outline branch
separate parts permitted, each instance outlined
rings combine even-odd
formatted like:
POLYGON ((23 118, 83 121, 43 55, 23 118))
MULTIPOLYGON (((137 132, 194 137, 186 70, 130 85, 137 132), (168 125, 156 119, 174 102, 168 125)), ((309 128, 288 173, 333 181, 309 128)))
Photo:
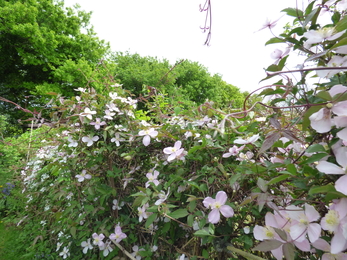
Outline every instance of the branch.
POLYGON ((127 251, 118 243, 117 243, 113 240, 111 240, 118 248, 132 260, 137 260, 127 251))
POLYGON ((211 2, 210 0, 206 0, 204 5, 202 8, 200 4, 199 7, 199 11, 202 12, 206 12, 205 22, 204 27, 200 27, 203 31, 204 34, 208 29, 208 33, 204 45, 210 46, 211 37, 212 29, 212 17, 211 6, 211 2), (209 23, 208 27, 207 24, 207 23, 209 23))
POLYGON ((228 245, 227 247, 227 251, 228 253, 233 252, 238 254, 249 260, 266 260, 266 259, 259 257, 247 252, 245 252, 232 246, 233 245, 228 245))
POLYGON ((302 72, 306 71, 321 70, 340 70, 347 69, 347 67, 316 67, 318 68, 301 69, 297 70, 281 71, 276 72, 272 73, 268 73, 267 71, 267 75, 269 76, 273 76, 278 75, 283 73, 287 73, 302 72))

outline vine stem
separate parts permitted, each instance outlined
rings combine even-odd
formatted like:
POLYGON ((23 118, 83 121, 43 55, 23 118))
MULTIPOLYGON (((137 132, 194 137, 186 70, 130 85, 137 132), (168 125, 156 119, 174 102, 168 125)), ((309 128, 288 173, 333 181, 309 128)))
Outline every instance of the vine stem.
POLYGON ((227 247, 228 253, 233 252, 242 256, 249 260, 266 260, 266 259, 256 256, 250 253, 245 252, 232 246, 233 245, 228 245, 227 247))
POLYGON ((129 252, 124 249, 124 247, 123 247, 118 243, 114 242, 116 241, 111 240, 121 251, 129 257, 129 259, 134 260, 135 260, 137 259, 133 257, 129 252))

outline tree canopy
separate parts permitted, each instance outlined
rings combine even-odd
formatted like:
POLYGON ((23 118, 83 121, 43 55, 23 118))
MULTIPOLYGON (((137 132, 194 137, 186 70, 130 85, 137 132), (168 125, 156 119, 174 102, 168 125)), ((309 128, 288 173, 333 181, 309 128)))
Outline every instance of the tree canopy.
POLYGON ((138 54, 123 53, 119 52, 114 55, 112 59, 115 63, 115 78, 122 83, 124 88, 129 90, 136 95, 145 95, 147 90, 146 86, 153 87, 166 94, 172 99, 178 100, 182 102, 187 101, 192 101, 197 104, 201 104, 208 100, 217 102, 219 106, 231 105, 234 107, 240 107, 244 98, 244 94, 236 87, 223 81, 221 76, 217 74, 211 75, 207 68, 197 62, 186 60, 179 60, 172 66, 167 59, 160 60, 155 57, 142 57, 138 54))
MULTIPOLYGON (((92 28, 89 24, 90 14, 75 8, 64 8, 64 2, 52 0, 12 0, 8 1, 0 0, 0 96, 24 106, 28 105, 35 106, 38 102, 37 97, 50 92, 62 93, 66 96, 73 96, 73 88, 85 86, 87 82, 87 77, 91 75, 96 66, 109 50, 109 46, 103 41, 98 39, 92 28), (36 95, 35 100, 28 101, 29 95, 36 95)), ((1 108, 9 113, 13 106, 6 103, 0 103, 1 108)))

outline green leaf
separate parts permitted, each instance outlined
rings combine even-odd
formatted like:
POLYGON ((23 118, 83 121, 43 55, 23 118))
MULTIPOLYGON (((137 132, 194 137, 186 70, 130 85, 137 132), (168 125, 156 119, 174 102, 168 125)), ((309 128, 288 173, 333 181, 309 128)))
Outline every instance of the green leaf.
POLYGON ((317 97, 319 97, 325 100, 330 101, 332 100, 332 98, 329 92, 327 91, 321 91, 317 93, 317 97))
POLYGON ((189 214, 187 210, 185 209, 179 209, 173 212, 168 214, 168 216, 173 217, 171 218, 177 219, 182 218, 188 215, 189 214))
POLYGON ((272 179, 268 182, 268 185, 271 185, 282 181, 292 176, 289 174, 284 174, 282 175, 281 175, 272 179))
POLYGON ((291 173, 292 175, 296 175, 297 174, 297 170, 294 164, 288 164, 287 167, 287 171, 291 173))
POLYGON ((323 145, 319 144, 314 144, 310 146, 306 149, 307 154, 308 153, 322 152, 326 152, 326 151, 323 145))
POLYGON ((209 228, 209 233, 213 235, 214 235, 215 231, 215 227, 213 223, 212 225, 210 222, 209 226, 208 230, 209 228))
POLYGON ((209 232, 207 230, 203 229, 201 230, 199 230, 194 233, 195 236, 199 236, 202 237, 206 236, 210 236, 209 232))
POLYGON ((315 154, 308 158, 308 159, 301 163, 299 164, 308 164, 317 162, 326 156, 328 155, 325 153, 318 153, 316 154, 315 154))
POLYGON ((75 228, 74 226, 70 228, 70 232, 72 236, 72 237, 76 239, 76 226, 75 228))
POLYGON ((209 259, 209 254, 207 250, 205 249, 203 249, 202 254, 202 255, 205 259, 209 259))
POLYGON ((174 109, 174 113, 177 115, 181 112, 181 108, 179 107, 175 107, 174 109))
POLYGON ((284 68, 285 64, 286 61, 289 56, 288 54, 287 56, 286 56, 280 60, 280 62, 278 64, 279 69, 282 70, 284 68))
POLYGON ((347 29, 347 16, 345 16, 336 24, 335 29, 338 32, 340 32, 347 29))
POLYGON ((155 213, 151 215, 147 218, 145 225, 146 228, 148 228, 154 221, 157 217, 157 215, 159 214, 155 213))
POLYGON ((171 224, 171 222, 166 222, 168 223, 165 223, 163 227, 162 227, 160 231, 161 231, 162 234, 164 234, 168 232, 170 228, 171 224))
POLYGON ((189 211, 192 212, 195 210, 197 205, 195 204, 197 204, 196 200, 194 200, 190 202, 188 206, 189 211))
POLYGON ((324 193, 335 192, 336 190, 334 186, 330 184, 329 185, 321 186, 315 186, 310 189, 308 194, 311 195, 319 193, 324 193))
POLYGON ((347 45, 347 38, 344 38, 342 39, 337 43, 330 48, 332 50, 338 47, 342 46, 347 45))
POLYGON ((282 12, 286 12, 287 14, 288 15, 294 17, 300 18, 300 19, 304 17, 303 12, 301 10, 294 8, 286 8, 281 11, 282 12))
POLYGON ((302 28, 305 28, 307 24, 309 24, 314 16, 315 16, 318 10, 317 8, 315 9, 314 10, 310 12, 310 14, 305 17, 305 20, 302 25, 302 28))
POLYGON ((232 176, 231 177, 229 181, 229 184, 232 188, 233 186, 233 184, 241 177, 241 173, 239 171, 238 173, 232 176))
POLYGON ((267 45, 277 43, 283 43, 287 41, 285 39, 277 38, 279 37, 275 37, 273 38, 272 38, 265 43, 265 45, 267 45))
POLYGON ((193 226, 194 220, 194 216, 193 215, 189 215, 187 219, 187 223, 191 228, 193 226))
POLYGON ((309 15, 312 11, 313 7, 315 3, 316 2, 311 2, 307 7, 305 11, 305 15, 309 15))
POLYGON ((276 72, 281 70, 278 65, 273 64, 271 65, 267 68, 266 67, 266 71, 272 72, 276 72))
POLYGON ((340 21, 341 15, 339 12, 335 11, 331 18, 332 22, 333 20, 334 25, 335 25, 340 21))

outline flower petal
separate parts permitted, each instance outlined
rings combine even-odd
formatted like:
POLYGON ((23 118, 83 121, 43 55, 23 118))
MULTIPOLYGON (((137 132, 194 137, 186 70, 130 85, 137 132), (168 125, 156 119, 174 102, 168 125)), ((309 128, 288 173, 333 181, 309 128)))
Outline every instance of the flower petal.
POLYGON ((309 223, 308 229, 308 233, 307 231, 309 239, 312 242, 310 243, 317 241, 321 234, 321 226, 317 223, 311 223, 310 225, 309 223))
POLYGON ((203 201, 203 205, 207 208, 211 208, 210 207, 215 201, 216 200, 210 197, 206 197, 203 201))
POLYGON ((306 237, 306 225, 304 225, 300 223, 293 225, 290 227, 290 235, 293 240, 300 242, 304 241, 306 237))
POLYGON ((306 203, 305 204, 305 214, 307 217, 307 218, 310 222, 317 221, 320 217, 320 215, 316 209, 312 206, 306 203))
POLYGON ((332 254, 336 254, 340 253, 347 248, 347 241, 344 237, 342 232, 336 232, 334 236, 331 241, 331 252, 332 254))
POLYGON ((336 103, 332 108, 332 110, 336 115, 341 116, 347 116, 347 101, 343 101, 336 103))
POLYGON ((150 137, 151 136, 148 135, 144 136, 143 141, 144 146, 148 146, 150 143, 150 137))
POLYGON ((209 222, 213 224, 215 224, 219 222, 220 218, 220 213, 218 209, 214 209, 209 213, 208 218, 209 222))
POLYGON ((335 182, 335 189, 340 192, 346 195, 347 195, 347 175, 345 175, 341 177, 335 182))
POLYGON ((234 215, 234 211, 230 206, 226 205, 222 205, 219 209, 222 215, 227 218, 230 217, 232 217, 234 215))
POLYGON ((318 170, 326 174, 344 174, 344 172, 342 168, 332 163, 324 161, 320 161, 316 167, 318 170))
POLYGON ((219 191, 216 196, 216 202, 218 202, 222 205, 224 205, 227 200, 227 196, 225 192, 223 191, 219 191))
POLYGON ((338 137, 344 141, 347 141, 347 128, 344 128, 344 129, 338 132, 337 135, 338 137))

